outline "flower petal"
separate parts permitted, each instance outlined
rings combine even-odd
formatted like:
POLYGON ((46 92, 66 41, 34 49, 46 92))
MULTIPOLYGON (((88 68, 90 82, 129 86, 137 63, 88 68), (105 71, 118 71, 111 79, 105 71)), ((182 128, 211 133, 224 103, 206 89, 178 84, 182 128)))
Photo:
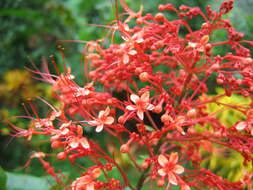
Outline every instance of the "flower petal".
POLYGON ((61 130, 61 135, 67 135, 65 134, 69 133, 69 129, 67 128, 63 128, 65 129, 61 130))
POLYGON ((105 110, 104 112, 103 110, 99 112, 98 117, 100 120, 101 116, 102 118, 105 113, 105 110))
POLYGON ((98 125, 96 128, 96 132, 101 132, 103 129, 103 125, 98 125))
POLYGON ((114 118, 110 116, 108 117, 107 117, 104 123, 108 125, 110 125, 114 122, 114 118))
POLYGON ((174 153, 171 153, 169 158, 169 162, 175 164, 178 162, 178 153, 176 152, 172 152, 174 153))
POLYGON ((181 189, 179 190, 191 190, 190 186, 189 186, 186 184, 181 184, 181 189))
POLYGON ((94 183, 92 182, 86 185, 86 189, 84 190, 95 190, 94 187, 94 183))
POLYGON ((149 101, 149 96, 150 98, 149 92, 146 92, 142 94, 140 99, 142 100, 140 101, 147 102, 149 101))
POLYGON ((164 155, 160 154, 158 157, 158 163, 163 167, 165 167, 168 163, 169 161, 168 160, 164 155))
POLYGON ((240 122, 234 127, 239 131, 240 131, 244 129, 245 127, 246 129, 247 123, 245 122, 240 122))
POLYGON ((126 54, 124 54, 123 57, 123 63, 126 64, 129 62, 129 56, 126 54))
POLYGON ((144 115, 143 111, 138 110, 137 112, 137 116, 142 120, 144 119, 144 115))
POLYGON ((163 168, 158 170, 158 174, 161 176, 165 176, 166 174, 163 168))
POLYGON ((183 167, 180 165, 175 165, 174 169, 173 167, 173 172, 177 173, 175 174, 180 174, 184 172, 184 167, 183 167))
POLYGON ((132 105, 128 105, 127 107, 126 105, 126 109, 132 111, 136 110, 136 107, 132 105))
POLYGON ((83 137, 84 138, 79 139, 81 140, 79 141, 83 148, 88 149, 90 148, 90 146, 87 139, 83 137))
POLYGON ((140 98, 138 98, 140 97, 135 94, 131 94, 130 97, 131 101, 135 103, 138 101, 139 101, 140 98))
POLYGON ((169 172, 168 175, 168 179, 169 183, 174 184, 172 185, 177 185, 178 184, 176 176, 171 172, 169 172))
POLYGON ((148 110, 152 110, 156 107, 154 105, 150 104, 148 104, 146 109, 148 110))
POLYGON ((91 121, 88 121, 89 124, 95 126, 99 124, 99 122, 95 120, 91 121))
POLYGON ((79 144, 79 142, 75 139, 73 140, 69 143, 69 144, 71 148, 77 148, 79 144))
POLYGON ((108 116, 110 113, 110 108, 108 106, 105 110, 103 115, 106 116, 108 116))

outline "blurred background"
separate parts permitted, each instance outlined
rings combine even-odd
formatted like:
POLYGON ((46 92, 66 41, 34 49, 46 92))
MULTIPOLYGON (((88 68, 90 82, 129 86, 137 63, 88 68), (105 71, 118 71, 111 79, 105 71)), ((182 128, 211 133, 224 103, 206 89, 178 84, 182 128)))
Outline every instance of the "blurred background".
MULTIPOLYGON (((0 107, 0 132, 0 167, 0 189, 7 183, 6 189, 11 190, 43 189, 44 190, 61 188, 47 182, 51 179, 37 176, 44 176, 45 172, 37 161, 32 161, 30 165, 27 169, 22 168, 28 160, 32 150, 50 152, 50 147, 46 141, 47 140, 40 137, 33 138, 33 143, 29 142, 25 139, 18 139, 9 136, 10 128, 7 127, 9 122, 24 129, 29 124, 29 120, 14 117, 20 115, 26 115, 24 110, 23 103, 27 104, 31 101, 35 101, 39 111, 42 115, 47 113, 48 108, 35 98, 38 96, 42 97, 52 104, 57 105, 57 102, 50 97, 50 86, 32 78, 32 75, 27 68, 33 68, 33 64, 41 70, 43 62, 51 61, 49 57, 53 55, 60 69, 64 63, 71 67, 78 81, 81 85, 84 78, 82 71, 82 50, 83 44, 70 42, 60 42, 60 40, 82 40, 86 41, 99 39, 105 33, 105 29, 100 27, 94 26, 88 24, 102 24, 106 25, 115 19, 115 5, 113 0, 1 0, 0 3, 0 107), (64 54, 65 58, 63 59, 59 47, 64 47, 64 54), (11 182, 15 179, 15 183, 11 182)), ((236 1, 234 10, 226 16, 234 25, 238 31, 245 33, 245 39, 253 40, 253 14, 251 10, 253 6, 253 0, 240 0, 236 1)), ((172 3, 177 7, 183 4, 190 6, 198 6, 204 8, 207 4, 217 9, 223 0, 158 0, 154 1, 150 0, 126 0, 127 4, 135 11, 139 10, 140 5, 143 4, 144 8, 144 13, 156 13, 158 4, 165 3, 172 3)), ((55 162, 52 158, 51 162, 61 168, 65 174, 73 178, 77 176, 71 166, 66 163, 61 163, 55 162)), ((213 37, 218 40, 226 37, 225 31, 217 31, 213 37)), ((201 20, 196 19, 192 24, 193 28, 199 28, 201 24, 201 20)), ((119 157, 123 165, 129 166, 127 158, 119 157)), ((230 180, 236 180, 238 177, 231 175, 230 180)), ((49 63, 49 66, 54 73, 53 65, 49 63)), ((227 175, 225 170, 221 175, 227 175)), ((170 19, 173 19, 173 15, 170 15, 170 19)), ((120 7, 119 11, 121 14, 122 10, 120 7)))

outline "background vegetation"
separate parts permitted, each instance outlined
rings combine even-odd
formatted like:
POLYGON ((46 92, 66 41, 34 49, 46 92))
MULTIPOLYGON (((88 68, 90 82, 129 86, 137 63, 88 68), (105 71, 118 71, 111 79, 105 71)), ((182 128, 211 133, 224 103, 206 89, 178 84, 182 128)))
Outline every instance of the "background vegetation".
MULTIPOLYGON (((48 62, 53 73, 55 71, 50 63, 49 55, 54 55, 57 65, 61 68, 64 63, 70 66, 77 77, 77 81, 81 83, 83 81, 82 68, 82 43, 62 42, 58 40, 82 40, 86 41, 98 39, 105 34, 105 28, 96 26, 89 24, 101 24, 106 25, 115 19, 115 8, 113 0, 11 0, 0 0, 0 7, 0 78, 0 120, 3 122, 0 129, 2 133, 0 136, 0 165, 3 169, 0 168, 0 187, 4 187, 6 182, 8 190, 17 190, 40 189, 46 190, 51 188, 56 189, 45 174, 38 161, 32 161, 29 167, 25 170, 21 168, 29 158, 32 150, 49 152, 50 148, 44 139, 34 138, 32 143, 22 139, 13 138, 7 135, 10 131, 6 126, 8 121, 20 127, 26 127, 30 121, 14 117, 16 115, 25 115, 23 103, 27 104, 38 96, 42 97, 53 104, 57 104, 54 100, 50 98, 50 88, 48 85, 32 79, 32 74, 24 67, 32 68, 32 62, 41 70, 43 62, 48 62), (63 59, 58 45, 65 48, 64 52, 65 58, 63 59)), ((245 33, 247 39, 252 40, 253 36, 253 15, 251 9, 253 5, 253 0, 235 1, 235 9, 227 17, 232 20, 238 31, 245 33)), ((217 8, 222 0, 201 1, 203 0, 180 0, 174 1, 158 0, 154 1, 150 0, 125 0, 132 9, 137 11, 142 3, 146 12, 154 13, 157 12, 157 5, 161 3, 172 3, 176 6, 183 4, 191 6, 199 6, 203 8, 207 5, 207 3, 217 8)), ((53 165, 60 166, 65 175, 75 177, 75 169, 66 163, 57 163, 52 160, 53 165)), ((214 158, 214 162, 205 164, 213 169, 217 169, 220 164, 226 164, 223 162, 217 162, 218 158, 214 158)), ((127 158, 123 157, 119 154, 117 159, 127 168, 129 165, 127 158)), ((38 108, 41 115, 46 114, 48 109, 42 102, 38 108)), ((222 39, 227 34, 223 31, 218 31, 212 38, 222 39)), ((233 180, 239 177, 220 170, 227 177, 233 180)), ((200 24, 199 20, 194 20, 193 26, 198 28, 200 24)), ((241 97, 233 97, 233 100, 237 98, 242 101, 241 97)), ((221 115, 225 123, 226 117, 221 115)), ((241 167, 233 163, 235 168, 241 167)), ((168 15, 172 20, 174 15, 168 15)), ((217 50, 221 55, 223 50, 217 50)), ((100 140, 105 142, 106 138, 100 140)), ((213 107, 209 109, 217 109, 213 107)))

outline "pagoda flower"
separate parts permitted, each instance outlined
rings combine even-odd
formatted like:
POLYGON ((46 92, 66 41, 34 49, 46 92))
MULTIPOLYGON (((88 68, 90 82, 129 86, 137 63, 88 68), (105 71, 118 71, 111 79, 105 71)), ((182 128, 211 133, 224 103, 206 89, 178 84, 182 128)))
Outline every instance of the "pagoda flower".
POLYGON ((93 169, 90 173, 85 175, 81 177, 76 179, 71 185, 71 189, 74 190, 95 190, 95 183, 97 183, 93 180, 97 178, 101 175, 101 170, 98 168, 94 168, 96 169, 93 169))
POLYGON ((131 101, 135 103, 135 105, 130 105, 126 106, 126 109, 132 111, 137 111, 137 115, 142 121, 144 118, 144 112, 149 110, 153 110, 154 109, 154 105, 150 104, 149 101, 149 96, 150 98, 149 92, 146 92, 142 94, 141 97, 140 97, 135 94, 131 94, 130 97, 131 101))
POLYGON ((178 153, 176 152, 170 153, 169 160, 165 155, 161 154, 158 156, 158 162, 159 164, 162 168, 158 170, 158 174, 163 177, 166 176, 168 176, 167 177, 169 184, 177 185, 178 183, 177 174, 180 174, 184 172, 184 168, 180 165, 177 164, 178 160, 178 153))
POLYGON ((96 132, 101 132, 103 129, 104 125, 110 125, 114 122, 114 118, 110 116, 108 116, 110 113, 110 109, 108 106, 106 109, 99 112, 98 116, 99 117, 92 121, 87 122, 91 125, 93 125, 97 126, 96 128, 96 132))

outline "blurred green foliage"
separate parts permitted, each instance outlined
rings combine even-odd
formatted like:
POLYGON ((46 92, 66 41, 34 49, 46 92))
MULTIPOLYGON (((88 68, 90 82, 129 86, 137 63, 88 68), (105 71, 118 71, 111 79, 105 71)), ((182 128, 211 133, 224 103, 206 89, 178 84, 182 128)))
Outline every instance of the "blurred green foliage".
MULTIPOLYGON (((0 116, 0 120, 8 120, 20 127, 27 127, 29 120, 17 119, 11 116, 25 114, 21 104, 29 99, 37 96, 41 96, 54 105, 55 103, 50 97, 50 87, 45 84, 42 84, 31 80, 31 74, 24 70, 24 66, 31 68, 29 58, 36 63, 37 67, 41 70, 41 57, 44 56, 48 61, 51 54, 55 55, 56 60, 61 68, 64 62, 71 67, 79 82, 83 80, 82 71, 82 50, 83 44, 70 42, 61 42, 58 40, 95 40, 105 35, 107 29, 95 25, 107 25, 113 21, 116 13, 114 0, 35 0, 0 0, 0 37, 1 41, 0 46, 0 116), (60 53, 56 48, 59 43, 65 48, 64 54, 66 58, 63 60, 60 53)), ((28 159, 30 151, 33 150, 49 152, 50 148, 44 137, 36 137, 32 139, 32 143, 26 140, 13 138, 1 135, 0 138, 0 165, 7 170, 14 169, 24 165, 28 159)), ((253 25, 252 21, 253 15, 251 8, 253 5, 253 0, 245 0, 241 1, 236 1, 234 11, 225 17, 231 20, 238 30, 246 34, 246 38, 252 39, 253 33, 253 25)), ((208 1, 196 0, 179 0, 175 1, 163 0, 126 0, 129 7, 135 11, 139 10, 141 3, 144 7, 144 13, 156 13, 158 5, 162 3, 172 3, 177 7, 183 4, 191 6, 199 6, 202 8, 209 4, 217 9, 222 0, 212 0, 208 1)), ((45 183, 48 185, 46 178, 38 178, 31 176, 7 172, 8 179, 7 186, 10 190, 18 189, 23 190, 27 190, 36 183, 41 185, 45 183), (15 179, 16 184, 10 183, 15 179)), ((235 180, 241 175, 242 163, 241 158, 231 153, 232 157, 239 158, 236 163, 233 158, 230 163, 231 169, 236 168, 234 173, 226 171, 216 171, 231 180, 235 180)), ((61 168, 65 175, 73 179, 78 176, 77 168, 75 168, 66 162, 57 162, 50 158, 49 161, 57 168, 61 168)), ((26 171, 34 175, 40 176, 46 174, 37 160, 36 160, 31 162, 30 166, 26 171)), ((220 116, 222 122, 231 126, 235 122, 237 117, 244 117, 237 113, 232 111, 234 116, 232 120, 226 116, 232 112, 227 108, 220 116)), ((226 160, 213 156, 210 162, 205 165, 214 170, 226 164, 226 160)), ((129 158, 122 156, 117 150, 113 150, 116 155, 115 159, 128 171, 130 167, 129 158)), ((221 40, 226 38, 226 33, 223 31, 218 31, 211 36, 211 40, 221 40)), ((0 186, 5 187, 6 175, 3 170, 0 170, 0 186)), ((200 18, 191 21, 191 25, 195 28, 199 28, 202 20, 200 18)), ((41 116, 46 115, 48 109, 40 105, 40 109, 41 116)), ((223 48, 215 49, 215 54, 221 54, 227 49, 223 48)), ((210 105, 209 111, 214 111, 219 108, 215 105, 210 105)), ((231 97, 233 101, 245 101, 240 97, 231 97)), ((78 160, 83 165, 89 165, 89 161, 78 160)), ((135 183, 137 174, 133 173, 131 180, 135 183)), ((166 14, 170 20, 176 17, 172 14, 166 14)), ((106 142, 105 138, 100 138, 108 147, 110 143, 106 142)), ((53 72, 55 72, 52 66, 49 60, 49 66, 53 72)), ((119 175, 113 170, 111 175, 116 176, 119 175)), ((1 131, 10 132, 1 126, 1 131)), ((44 190, 51 188, 50 184, 49 186, 43 188, 44 190)), ((119 7, 119 14, 123 10, 119 7)), ((140 156, 139 161, 144 159, 140 156)), ((211 78, 210 84, 214 82, 211 78)))
MULTIPOLYGON (((238 152, 230 150, 229 151, 223 147, 217 146, 213 151, 208 153, 205 150, 204 153, 209 155, 210 159, 204 161, 201 165, 213 171, 219 175, 229 180, 234 182, 239 180, 243 176, 245 171, 252 171, 253 167, 250 163, 244 165, 244 158, 238 152)), ((241 112, 236 109, 226 106, 227 105, 245 106, 250 104, 251 100, 249 97, 245 97, 237 94, 233 94, 233 95, 229 97, 225 96, 218 99, 216 103, 209 103, 206 108, 206 112, 210 114, 217 113, 216 115, 222 125, 229 127, 233 126, 236 122, 241 121, 245 119, 245 115, 241 112)), ((225 93, 224 89, 218 88, 216 90, 216 95, 221 95, 225 93)), ((214 97, 213 95, 209 95, 208 98, 214 97)))

